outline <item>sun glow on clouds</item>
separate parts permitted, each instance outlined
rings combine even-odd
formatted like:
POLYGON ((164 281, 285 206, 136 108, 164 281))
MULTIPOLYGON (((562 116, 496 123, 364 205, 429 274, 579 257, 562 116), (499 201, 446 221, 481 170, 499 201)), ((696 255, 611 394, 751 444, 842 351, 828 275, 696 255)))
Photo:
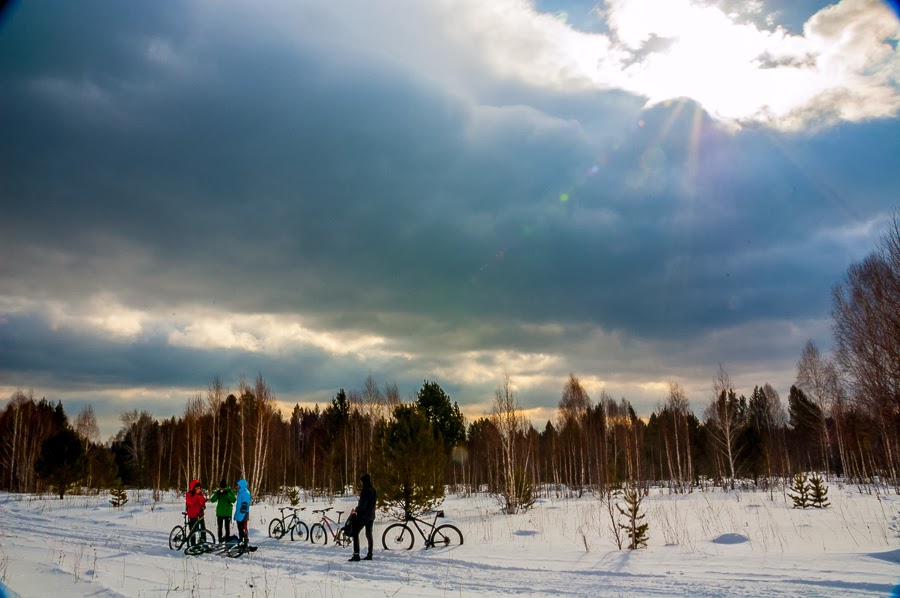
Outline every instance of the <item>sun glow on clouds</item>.
POLYGON ((146 318, 145 314, 122 305, 114 298, 108 295, 102 294, 91 298, 85 307, 74 309, 68 305, 56 302, 50 303, 46 306, 52 328, 80 329, 95 330, 104 335, 119 339, 132 339, 143 333, 146 318))
POLYGON ((804 35, 792 35, 783 28, 761 29, 755 24, 738 22, 736 15, 725 14, 720 7, 689 0, 607 0, 604 15, 612 35, 589 34, 575 30, 551 15, 534 13, 531 7, 509 0, 506 11, 473 7, 470 11, 480 26, 473 34, 483 49, 484 58, 497 72, 540 85, 560 87, 585 86, 620 88, 647 97, 650 104, 687 96, 699 102, 717 119, 734 122, 757 121, 789 130, 839 119, 854 121, 896 115, 900 110, 900 89, 897 76, 900 69, 900 54, 896 48, 900 21, 882 0, 844 0, 813 15, 804 26, 804 35), (494 28, 483 25, 494 18, 494 28), (521 51, 527 38, 527 52, 521 51))
POLYGON ((303 325, 296 316, 279 314, 240 314, 200 309, 179 309, 176 317, 125 307, 110 295, 96 295, 81 306, 57 302, 37 303, 0 298, 0 313, 43 313, 53 329, 66 329, 118 340, 132 341, 149 331, 163 331, 170 345, 208 350, 221 349, 233 349, 256 353, 276 354, 311 347, 337 356, 393 357, 412 360, 412 354, 390 348, 387 338, 354 330, 336 332, 315 330, 303 325))
POLYGON ((542 374, 535 374, 535 372, 553 371, 561 362, 560 357, 541 353, 525 353, 509 351, 469 351, 459 355, 451 364, 435 368, 435 374, 444 379, 454 380, 462 384, 480 385, 487 383, 501 383, 504 374, 508 372, 515 389, 539 385, 549 377, 542 374))
POLYGON ((803 36, 789 35, 784 29, 762 30, 751 24, 736 23, 716 6, 699 6, 687 0, 611 0, 608 19, 617 39, 632 51, 639 51, 653 38, 666 41, 659 52, 651 52, 626 68, 624 85, 648 96, 652 103, 683 96, 697 100, 712 114, 721 119, 765 121, 793 129, 805 119, 797 115, 814 107, 851 121, 894 114, 900 109, 900 91, 892 78, 900 59, 888 41, 900 34, 900 23, 880 0, 847 0, 819 12, 806 23, 803 36), (828 97, 830 106, 814 105, 828 97), (856 105, 865 99, 866 107, 856 105), (843 102, 845 96, 856 100, 843 102))
POLYGON ((168 340, 171 345, 207 349, 215 348, 238 349, 250 352, 277 353, 302 347, 315 347, 333 355, 383 356, 387 355, 410 358, 407 354, 389 349, 385 338, 355 331, 333 332, 316 331, 304 326, 293 316, 265 314, 198 314, 190 319, 190 323, 169 333, 168 340))

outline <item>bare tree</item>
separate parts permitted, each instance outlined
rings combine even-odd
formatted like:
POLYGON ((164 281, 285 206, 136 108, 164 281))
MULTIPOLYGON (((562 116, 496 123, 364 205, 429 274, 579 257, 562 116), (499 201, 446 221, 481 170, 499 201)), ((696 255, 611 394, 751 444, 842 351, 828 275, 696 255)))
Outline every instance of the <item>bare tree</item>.
POLYGON ((705 411, 706 423, 716 448, 724 459, 727 466, 727 471, 733 489, 736 473, 735 464, 738 451, 738 440, 745 423, 740 403, 736 396, 732 383, 723 365, 721 363, 713 382, 713 397, 705 411))
POLYGON ((100 440, 100 431, 92 405, 88 404, 82 408, 76 417, 74 427, 75 432, 84 440, 90 443, 98 443, 100 440))
POLYGON ((827 418, 832 415, 833 408, 841 393, 840 385, 836 369, 829 359, 822 356, 814 342, 809 339, 802 352, 801 357, 797 365, 797 373, 796 386, 802 390, 819 408, 820 419, 817 423, 819 430, 819 445, 821 457, 821 465, 826 471, 830 471, 830 460, 829 456, 831 443, 828 431, 827 418))
POLYGON ((559 402, 559 430, 561 447, 568 463, 567 483, 578 487, 581 493, 587 484, 587 475, 588 461, 586 453, 586 435, 585 425, 587 421, 587 415, 592 407, 591 400, 575 374, 571 373, 563 388, 562 396, 559 402))
POLYGON ((128 462, 135 467, 138 484, 142 487, 146 487, 147 451, 152 429, 155 422, 149 411, 133 409, 124 413, 119 417, 124 427, 118 432, 118 437, 126 451, 128 462))
POLYGON ((766 402, 763 424, 769 448, 767 452, 767 470, 770 477, 773 472, 773 467, 780 475, 786 475, 792 470, 786 446, 785 429, 788 418, 787 412, 778 393, 770 384, 766 383, 761 390, 766 402), (773 455, 777 455, 779 460, 777 465, 772 463, 773 455))
POLYGON ((860 263, 851 265, 842 281, 833 290, 833 329, 836 345, 835 358, 850 383, 853 400, 868 413, 877 426, 880 439, 878 460, 884 463, 885 473, 896 487, 900 488, 900 468, 897 463, 900 450, 900 208, 894 214, 877 250, 860 263))
POLYGON ((671 416, 674 446, 672 451, 666 438, 667 455, 674 452, 675 458, 674 467, 670 456, 669 461, 670 476, 679 483, 682 489, 691 487, 690 483, 693 478, 693 466, 691 457, 689 431, 688 424, 689 402, 683 386, 673 381, 669 383, 669 390, 665 407, 671 416))
POLYGON ((260 373, 256 379, 254 390, 256 411, 255 416, 256 423, 254 436, 253 467, 251 477, 247 482, 253 481, 254 487, 263 488, 265 482, 264 477, 269 454, 270 444, 269 440, 272 417, 275 412, 275 395, 260 373))
POLYGON ((228 391, 219 377, 215 376, 212 382, 207 389, 205 409, 211 421, 210 430, 210 445, 209 449, 210 461, 210 473, 213 482, 224 477, 225 469, 224 440, 220 417, 221 408, 228 394, 228 391))
POLYGON ((3 465, 8 477, 8 489, 12 491, 32 491, 36 483, 35 464, 40 454, 41 445, 52 431, 48 417, 53 410, 46 401, 36 402, 33 391, 29 390, 27 394, 17 390, 12 396, 8 406, 10 420, 3 435, 3 465))
POLYGON ((185 435, 185 449, 186 457, 183 468, 184 478, 184 487, 189 487, 190 480, 202 478, 202 458, 204 454, 202 417, 204 412, 204 404, 201 395, 197 393, 187 401, 183 416, 185 435))
POLYGON ((500 474, 503 489, 502 496, 506 512, 512 514, 517 513, 521 508, 529 506, 523 504, 522 488, 517 487, 517 483, 524 483, 524 472, 528 464, 520 462, 517 444, 520 437, 527 428, 528 424, 520 408, 517 396, 513 388, 508 374, 504 374, 503 382, 496 389, 492 405, 491 420, 499 433, 501 440, 501 449, 500 453, 502 466, 500 474))

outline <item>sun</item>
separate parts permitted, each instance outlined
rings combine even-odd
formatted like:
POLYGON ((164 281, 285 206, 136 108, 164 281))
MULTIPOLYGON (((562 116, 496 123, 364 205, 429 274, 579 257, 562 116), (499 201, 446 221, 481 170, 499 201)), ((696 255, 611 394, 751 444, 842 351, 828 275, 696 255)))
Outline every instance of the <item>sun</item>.
POLYGON ((780 117, 822 91, 811 65, 794 58, 803 55, 805 41, 780 29, 764 30, 751 23, 739 23, 716 6, 696 5, 686 0, 673 0, 662 4, 655 3, 652 12, 647 2, 623 2, 621 11, 612 20, 618 41, 631 52, 633 59, 622 71, 623 84, 648 97, 650 104, 685 96, 697 101, 712 115, 721 119, 739 120, 763 116, 780 117))

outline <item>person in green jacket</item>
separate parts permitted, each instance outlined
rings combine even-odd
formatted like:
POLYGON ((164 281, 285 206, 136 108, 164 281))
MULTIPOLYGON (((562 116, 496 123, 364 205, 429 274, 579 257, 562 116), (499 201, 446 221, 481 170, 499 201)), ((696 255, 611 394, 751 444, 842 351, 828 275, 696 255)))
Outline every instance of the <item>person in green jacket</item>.
POLYGON ((218 543, 226 542, 231 535, 230 531, 231 525, 233 508, 236 501, 236 493, 227 483, 225 479, 222 479, 218 488, 211 496, 209 500, 213 503, 217 503, 216 511, 217 521, 218 543), (224 537, 223 535, 223 525, 225 532, 224 537))

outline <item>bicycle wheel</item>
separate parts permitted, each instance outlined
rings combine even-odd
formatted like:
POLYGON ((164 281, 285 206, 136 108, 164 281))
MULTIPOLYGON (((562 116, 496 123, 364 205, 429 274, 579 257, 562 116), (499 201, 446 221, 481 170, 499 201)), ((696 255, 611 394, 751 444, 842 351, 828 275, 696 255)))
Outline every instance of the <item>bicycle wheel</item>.
POLYGON ((414 541, 413 531, 404 523, 395 523, 388 526, 385 530, 382 537, 382 543, 385 550, 409 550, 413 547, 414 541))
POLYGON ((171 550, 180 550, 183 546, 185 541, 184 528, 181 526, 177 526, 172 529, 169 535, 168 545, 171 550))
POLYGON ((328 541, 328 534, 324 527, 320 522, 312 525, 309 532, 310 543, 327 545, 328 541))
POLYGON ((437 548, 458 546, 463 544, 463 536, 460 530, 451 524, 444 524, 435 529, 430 538, 429 545, 437 548))
POLYGON ((185 550, 185 554, 194 556, 208 552, 216 543, 216 539, 214 535, 211 531, 204 529, 194 530, 188 539, 187 546, 185 550))
POLYGON ((304 541, 308 538, 310 533, 309 528, 305 522, 301 521, 297 521, 295 525, 291 527, 290 533, 291 541, 304 541))
POLYGON ((285 535, 286 531, 283 522, 279 519, 273 519, 270 523, 268 533, 269 537, 279 539, 285 535))
POLYGON ((352 537, 346 533, 343 527, 338 530, 335 540, 336 544, 342 547, 348 547, 352 542, 352 537))

